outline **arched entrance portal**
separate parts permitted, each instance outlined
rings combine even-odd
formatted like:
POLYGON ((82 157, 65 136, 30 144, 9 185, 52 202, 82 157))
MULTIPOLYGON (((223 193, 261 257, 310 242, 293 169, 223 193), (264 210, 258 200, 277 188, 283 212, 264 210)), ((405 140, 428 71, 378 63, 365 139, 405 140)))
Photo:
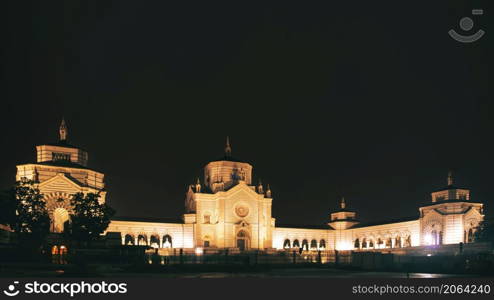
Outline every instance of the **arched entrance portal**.
POLYGON ((244 230, 240 230, 237 234, 237 248, 241 251, 243 251, 249 248, 249 239, 248 235, 244 230))
POLYGON ((64 232, 65 224, 65 223, 69 221, 69 215, 68 211, 64 208, 58 207, 60 208, 56 208, 53 212, 53 232, 61 233, 64 232))

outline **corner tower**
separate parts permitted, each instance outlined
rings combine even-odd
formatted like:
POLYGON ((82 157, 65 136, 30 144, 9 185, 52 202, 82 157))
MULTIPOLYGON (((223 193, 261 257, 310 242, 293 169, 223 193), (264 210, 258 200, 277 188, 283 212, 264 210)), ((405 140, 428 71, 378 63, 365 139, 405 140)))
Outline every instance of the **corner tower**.
POLYGON ((447 186, 431 193, 432 204, 427 205, 419 208, 420 213, 421 245, 433 245, 448 244, 473 241, 473 236, 479 224, 484 219, 482 203, 470 200, 470 189, 455 186, 452 172, 448 172, 447 186))

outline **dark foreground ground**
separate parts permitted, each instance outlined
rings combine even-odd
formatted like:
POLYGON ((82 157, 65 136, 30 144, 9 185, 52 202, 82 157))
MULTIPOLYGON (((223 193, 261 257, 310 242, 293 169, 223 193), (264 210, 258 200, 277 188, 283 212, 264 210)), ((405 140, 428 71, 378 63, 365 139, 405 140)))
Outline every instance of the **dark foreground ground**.
POLYGON ((128 267, 118 267, 107 265, 88 265, 84 266, 64 265, 36 264, 4 264, 0 266, 0 277, 4 278, 15 277, 39 277, 52 278, 57 277, 61 278, 80 277, 97 277, 110 278, 121 277, 154 278, 230 278, 235 277, 245 278, 249 277, 254 278, 442 278, 465 277, 479 277, 475 274, 447 274, 425 273, 386 272, 355 270, 345 269, 330 267, 313 267, 305 266, 295 267, 291 266, 273 268, 268 266, 243 268, 224 266, 220 268, 216 267, 201 266, 200 268, 172 269, 164 267, 158 268, 142 266, 138 267, 126 266, 128 267))

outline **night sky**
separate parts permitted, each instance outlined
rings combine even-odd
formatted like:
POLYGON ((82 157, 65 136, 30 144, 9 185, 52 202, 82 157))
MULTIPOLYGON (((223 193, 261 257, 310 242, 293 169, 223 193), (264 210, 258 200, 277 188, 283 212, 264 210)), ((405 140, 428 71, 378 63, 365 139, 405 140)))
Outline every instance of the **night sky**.
POLYGON ((60 119, 65 116, 69 130, 69 142, 89 151, 89 166, 106 174, 108 201, 120 216, 153 217, 180 217, 184 211, 186 185, 196 181, 206 163, 222 156, 226 135, 230 136, 234 156, 252 163, 255 182, 269 183, 273 192, 273 214, 278 223, 301 224, 325 224, 343 194, 362 221, 377 221, 418 215, 418 206, 430 203, 430 192, 445 186, 448 170, 454 170, 456 185, 472 188, 472 200, 485 202, 487 216, 494 214, 494 106, 492 92, 493 39, 494 29, 488 1, 339 1, 304 2, 117 1, 41 1, 30 4, 20 2, 2 3, 3 21, 1 79, 1 102, 2 154, 0 158, 0 188, 7 188, 15 179, 15 165, 35 161, 35 145, 57 141, 60 119), (484 8, 484 15, 473 17, 475 25, 471 32, 483 29, 487 34, 474 44, 463 44, 452 40, 447 33, 451 28, 460 32, 458 20, 470 15, 473 8, 484 8))

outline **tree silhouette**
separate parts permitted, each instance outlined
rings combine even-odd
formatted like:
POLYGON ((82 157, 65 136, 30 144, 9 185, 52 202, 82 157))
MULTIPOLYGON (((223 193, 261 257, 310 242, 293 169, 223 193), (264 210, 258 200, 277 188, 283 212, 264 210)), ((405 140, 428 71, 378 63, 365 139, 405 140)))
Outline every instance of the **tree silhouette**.
POLYGON ((37 187, 35 181, 24 180, 16 182, 13 188, 4 194, 1 201, 2 209, 6 209, 2 213, 2 223, 6 223, 13 231, 17 233, 21 240, 28 240, 35 243, 42 243, 48 234, 50 227, 50 219, 43 196, 37 187))
POLYGON ((81 193, 77 193, 73 195, 71 202, 72 208, 70 230, 71 236, 77 241, 89 243, 97 239, 107 228, 115 211, 105 203, 100 203, 99 201, 100 195, 95 193, 89 193, 85 194, 81 193))
POLYGON ((494 243, 494 219, 483 219, 485 220, 481 221, 474 234, 473 241, 476 242, 489 242, 494 243))

